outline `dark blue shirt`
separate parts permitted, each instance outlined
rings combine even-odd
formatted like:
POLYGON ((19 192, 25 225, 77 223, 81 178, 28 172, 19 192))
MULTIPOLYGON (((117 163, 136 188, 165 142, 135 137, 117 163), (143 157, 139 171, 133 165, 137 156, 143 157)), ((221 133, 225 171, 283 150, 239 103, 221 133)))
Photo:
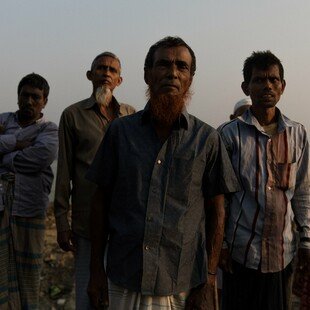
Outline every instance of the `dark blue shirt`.
POLYGON ((204 282, 206 278, 207 259, 205 237, 205 200, 219 194, 234 192, 237 188, 237 182, 226 151, 216 130, 186 112, 183 113, 168 139, 163 144, 156 134, 147 109, 136 114, 113 121, 89 171, 87 177, 111 193, 109 211, 109 240, 107 270, 108 276, 113 283, 137 292, 148 295, 170 295, 185 291, 204 282))

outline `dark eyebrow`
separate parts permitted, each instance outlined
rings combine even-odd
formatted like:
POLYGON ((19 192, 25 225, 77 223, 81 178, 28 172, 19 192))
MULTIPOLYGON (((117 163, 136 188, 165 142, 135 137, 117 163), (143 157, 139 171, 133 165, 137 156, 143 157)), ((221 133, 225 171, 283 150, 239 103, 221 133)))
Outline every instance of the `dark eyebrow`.
POLYGON ((181 60, 177 60, 176 63, 178 66, 184 66, 189 67, 189 64, 186 62, 181 60))
POLYGON ((154 63, 156 64, 154 65, 169 65, 173 63, 174 62, 175 62, 177 66, 187 66, 185 67, 189 68, 189 64, 187 62, 180 60, 173 61, 166 59, 160 59, 154 63))
POLYGON ((118 72, 118 69, 114 66, 105 65, 101 64, 103 65, 99 65, 98 64, 97 69, 109 69, 109 70, 114 72, 118 72))
POLYGON ((166 65, 168 65, 172 63, 172 61, 167 59, 160 59, 156 61, 155 64, 166 65))

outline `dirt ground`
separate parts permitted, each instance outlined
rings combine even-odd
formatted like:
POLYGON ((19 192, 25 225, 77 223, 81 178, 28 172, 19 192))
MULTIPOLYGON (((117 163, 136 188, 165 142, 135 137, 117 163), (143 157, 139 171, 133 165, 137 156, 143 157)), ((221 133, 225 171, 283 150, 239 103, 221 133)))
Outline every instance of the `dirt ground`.
POLYGON ((58 246, 56 239, 56 227, 54 219, 52 207, 50 206, 48 209, 46 225, 45 248, 43 259, 43 266, 41 274, 40 308, 43 310, 52 310, 57 309, 72 310, 75 308, 74 303, 73 271, 73 258, 72 254, 63 252, 58 246))

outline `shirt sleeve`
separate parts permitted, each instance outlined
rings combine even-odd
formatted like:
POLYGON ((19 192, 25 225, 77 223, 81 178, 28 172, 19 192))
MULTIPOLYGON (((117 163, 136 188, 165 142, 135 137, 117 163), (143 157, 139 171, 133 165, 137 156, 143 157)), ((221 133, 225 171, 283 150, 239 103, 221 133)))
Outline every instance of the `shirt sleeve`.
POLYGON ((57 152, 58 147, 57 126, 52 123, 45 123, 41 125, 40 130, 37 130, 37 135, 33 142, 29 147, 25 147, 24 149, 11 152, 4 155, 2 161, 3 166, 15 173, 25 174, 36 173, 49 166, 55 159, 57 152))
POLYGON ((46 125, 46 123, 42 124, 34 124, 23 128, 19 128, 16 132, 12 134, 8 134, 0 135, 0 154, 5 154, 13 152, 16 150, 16 146, 17 142, 28 141, 33 141, 36 139, 42 128, 42 127, 46 125))
POLYGON ((204 175, 204 193, 207 198, 210 198, 220 194, 226 194, 235 192, 240 190, 239 184, 236 177, 225 147, 217 131, 213 131, 209 136, 206 142, 207 146, 207 152, 206 167, 204 175))
POLYGON ((309 167, 310 169, 309 160, 309 144, 306 133, 304 130, 303 148, 301 156, 297 163, 296 181, 295 186, 294 195, 292 198, 291 202, 299 232, 300 236, 300 247, 310 249, 310 176, 309 167))
POLYGON ((70 230, 70 227, 68 219, 68 215, 70 208, 71 182, 73 175, 74 152, 73 152, 75 141, 75 137, 73 129, 73 120, 70 113, 66 109, 62 114, 59 125, 59 149, 57 167, 57 171, 55 191, 54 210, 55 217, 57 230, 58 232, 70 230))
POLYGON ((16 138, 15 134, 4 134, 0 135, 0 155, 3 155, 14 151, 16 147, 16 138))

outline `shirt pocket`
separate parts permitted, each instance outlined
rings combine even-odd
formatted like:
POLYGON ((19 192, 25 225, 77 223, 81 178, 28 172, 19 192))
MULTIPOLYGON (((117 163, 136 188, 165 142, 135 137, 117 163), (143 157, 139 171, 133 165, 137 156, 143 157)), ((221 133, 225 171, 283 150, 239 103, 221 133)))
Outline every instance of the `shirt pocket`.
POLYGON ((296 182, 296 175, 297 165, 296 161, 291 163, 276 163, 275 166, 275 186, 285 191, 289 189, 294 187, 296 182))
POLYGON ((168 192, 169 196, 170 196, 179 201, 181 201, 187 204, 188 199, 190 191, 192 180, 194 161, 194 151, 190 152, 186 152, 174 155, 171 165, 169 176, 168 192))

